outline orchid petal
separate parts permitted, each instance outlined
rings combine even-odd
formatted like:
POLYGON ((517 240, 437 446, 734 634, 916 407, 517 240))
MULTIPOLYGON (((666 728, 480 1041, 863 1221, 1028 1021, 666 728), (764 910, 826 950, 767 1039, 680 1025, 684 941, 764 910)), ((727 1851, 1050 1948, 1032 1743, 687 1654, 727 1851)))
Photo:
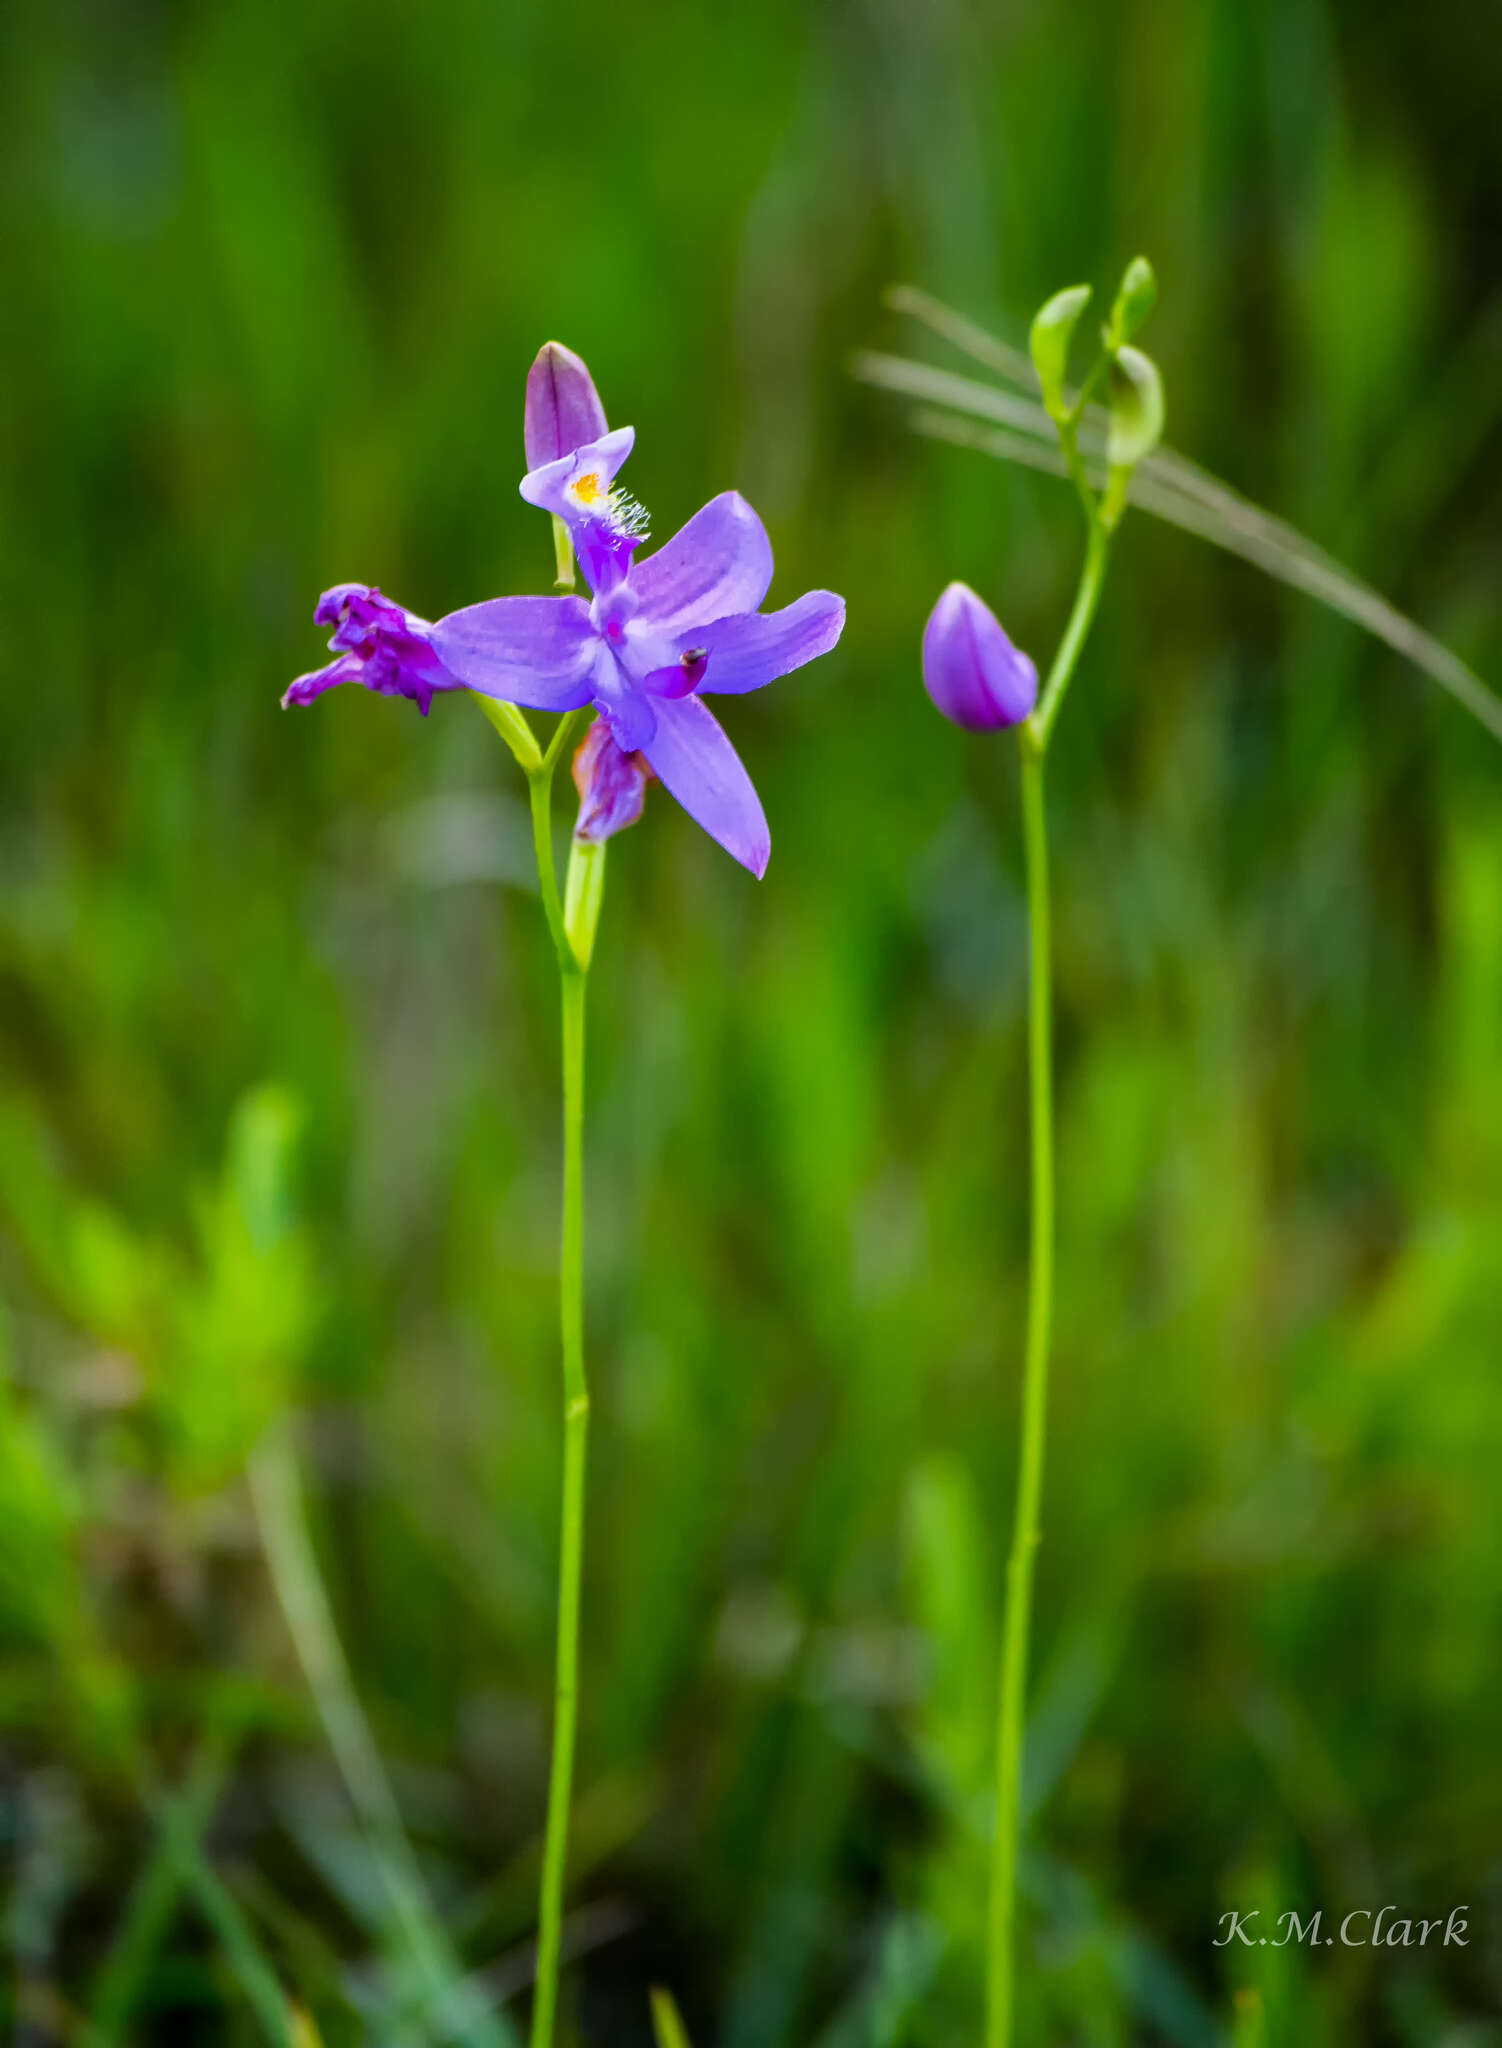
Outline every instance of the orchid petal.
POLYGON ((698 690, 704 677, 706 662, 704 651, 696 648, 685 651, 678 661, 649 671, 639 686, 650 694, 675 699, 684 697, 698 690))
POLYGON ((283 708, 309 704, 327 690, 347 682, 364 682, 366 665, 356 653, 348 652, 323 668, 296 678, 283 695, 281 701, 283 708))
POLYGON ((645 749, 652 737, 656 723, 654 707, 650 700, 633 687, 621 668, 612 649, 604 642, 597 642, 592 679, 592 701, 607 721, 614 739, 623 752, 631 753, 645 749))
POLYGON ((557 342, 549 342, 539 351, 527 378, 524 427, 526 461, 531 473, 608 433, 605 413, 586 365, 578 355, 557 342))
POLYGON ((835 647, 845 622, 845 600, 829 592, 815 590, 773 614, 745 613, 695 628, 690 636, 694 650, 708 657, 699 688, 704 693, 743 694, 784 676, 835 647))
POLYGON ((449 614, 431 629, 431 644, 443 666, 465 688, 544 712, 576 709, 590 700, 591 670, 597 641, 584 600, 576 596, 538 597, 515 596, 486 601, 449 614))
POLYGON ((673 637, 704 623, 738 613, 756 611, 764 599, 773 574, 772 549, 761 520, 740 493, 729 490, 709 502, 657 552, 633 566, 632 583, 655 630, 673 637))
POLYGON ((655 732, 641 750, 666 788, 701 827, 758 878, 764 873, 770 853, 770 835, 762 805, 742 763, 712 714, 695 695, 679 699, 655 698, 655 732))
POLYGON ((577 447, 573 451, 530 470, 519 486, 521 496, 528 502, 574 523, 581 517, 581 507, 567 496, 568 486, 581 477, 595 476, 601 491, 606 492, 631 452, 634 444, 634 427, 625 427, 604 434, 577 447))

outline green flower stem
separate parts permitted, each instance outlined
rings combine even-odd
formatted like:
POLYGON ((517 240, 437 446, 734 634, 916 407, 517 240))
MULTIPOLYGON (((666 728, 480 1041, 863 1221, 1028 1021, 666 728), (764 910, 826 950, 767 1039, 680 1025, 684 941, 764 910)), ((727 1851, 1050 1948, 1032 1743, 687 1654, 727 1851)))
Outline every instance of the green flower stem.
POLYGON ((560 1282, 560 1321, 563 1366, 564 1442, 553 1743, 539 1913, 538 1969, 531 2035, 532 2048, 551 2048, 556 2011, 567 1842, 577 1719, 579 1639, 589 1401, 583 1359, 583 1241, 582 1152, 586 975, 577 964, 561 972, 564 1115, 564 1177, 560 1282))
POLYGON ((1045 1442, 1054 1245, 1052 1106, 1050 912, 1044 786, 1045 746, 1025 729, 1020 752, 1030 943, 1029 980, 1029 1047, 1031 1159, 1031 1239, 1020 1453, 1012 1544, 1007 1571, 999 1714, 995 1825, 989 1919, 987 2048, 1008 2048, 1011 2039, 1020 1784, 1034 1561, 1038 1545, 1045 1442))
POLYGON ((530 777, 537 856, 543 903, 559 960, 561 994, 564 1171, 560 1265, 560 1312, 564 1435, 553 1740, 539 1908, 538 1964, 531 2034, 532 2048, 551 2048, 556 2017, 568 1834, 577 1722, 579 1645, 589 1399, 583 1355, 583 1131, 587 946, 576 951, 558 896, 551 835, 551 781, 574 718, 561 720, 539 771, 530 777))
POLYGON ((1031 743, 1042 757, 1097 609, 1105 575, 1113 529, 1101 515, 1087 486, 1081 485, 1088 530, 1086 558, 1069 621, 1037 706, 1022 729, 1024 752, 1031 743))
MULTIPOLYGON (((1098 606, 1115 522, 1081 483, 1088 533, 1086 556, 1073 609, 1037 708, 1019 730, 1024 844, 1029 923, 1030 1259, 1018 1474, 1012 1542, 1007 1571, 999 1700, 995 1818, 988 1920, 986 2048, 1010 2048, 1014 2008, 1016 1884, 1019 1843, 1020 1792, 1035 1554, 1040 1543, 1054 1262, 1051 925, 1044 769, 1049 738, 1098 606)), ((1062 421, 1060 431, 1067 458, 1073 453, 1073 425, 1062 421)))
POLYGON ((558 888, 552 834, 552 786, 557 764, 578 719, 578 713, 568 713, 561 718, 538 765, 527 769, 535 852, 544 911, 562 972, 566 975, 578 965, 566 932, 562 904, 558 888))

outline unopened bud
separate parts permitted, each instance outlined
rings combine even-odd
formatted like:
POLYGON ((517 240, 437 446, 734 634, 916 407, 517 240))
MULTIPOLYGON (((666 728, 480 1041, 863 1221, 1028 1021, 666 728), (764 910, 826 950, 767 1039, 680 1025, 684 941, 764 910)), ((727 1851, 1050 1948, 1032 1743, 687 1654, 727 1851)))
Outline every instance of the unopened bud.
POLYGON ((922 673, 929 695, 944 717, 969 730, 988 730, 1020 724, 1033 710, 1037 695, 1037 671, 1030 658, 1015 647, 988 606, 966 585, 956 580, 942 593, 925 627, 922 645, 922 673))
POLYGON ((1154 362, 1141 351, 1126 346, 1117 350, 1111 365, 1109 381, 1109 427, 1106 456, 1112 469, 1131 469, 1151 453, 1161 438, 1164 425, 1164 398, 1161 378, 1154 362))
POLYGON ((1042 389, 1045 407, 1052 417, 1060 417, 1065 409, 1064 395, 1069 350, 1075 326, 1091 295, 1089 285, 1078 285, 1055 293, 1039 311, 1033 321, 1030 336, 1031 355, 1042 389))
POLYGON ((525 450, 528 470, 534 470, 602 437, 607 431, 606 416, 586 365, 576 353, 556 342, 548 342, 538 353, 527 378, 524 419, 525 450))
POLYGON ((1112 308, 1108 340, 1111 347, 1117 349, 1130 340, 1151 314, 1157 299, 1156 277, 1151 265, 1145 257, 1138 256, 1128 265, 1112 308))

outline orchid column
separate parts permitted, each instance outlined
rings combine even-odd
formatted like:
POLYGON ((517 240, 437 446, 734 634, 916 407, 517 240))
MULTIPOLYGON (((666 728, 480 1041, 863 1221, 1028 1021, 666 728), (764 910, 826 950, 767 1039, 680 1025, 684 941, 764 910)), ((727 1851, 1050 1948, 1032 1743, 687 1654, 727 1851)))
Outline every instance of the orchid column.
POLYGON ((1162 435, 1163 399, 1157 368, 1127 341, 1151 310, 1156 290, 1151 268, 1140 257, 1127 269, 1092 369, 1077 394, 1066 394, 1067 357, 1074 328, 1091 294, 1083 285, 1050 298, 1032 323, 1033 364, 1084 513, 1087 549, 1074 605, 1040 699, 1035 665, 1015 648, 984 602, 963 583, 949 585, 930 616, 923 638, 923 674, 930 696, 943 714, 971 731, 1013 727, 1018 730, 1029 927, 1030 1255, 1017 1487, 1007 1576, 998 1713, 995 1813, 986 1953, 986 2048, 1010 2048, 1015 1998, 1015 1914, 1020 1788, 1035 1552, 1040 1541, 1054 1256, 1051 932, 1044 771, 1050 737, 1096 612, 1114 532, 1123 512, 1132 471, 1162 435), (1110 409, 1107 487, 1098 499, 1088 480, 1078 441, 1086 407, 1102 382, 1107 383, 1110 409))
POLYGON ((711 500, 663 548, 636 563, 649 523, 645 510, 615 482, 635 443, 631 427, 611 431, 586 366, 573 352, 551 342, 540 351, 527 380, 523 498, 552 514, 559 595, 502 597, 470 606, 431 624, 362 584, 340 584, 324 594, 314 616, 333 628, 334 663, 293 683, 283 702, 306 703, 340 682, 413 698, 426 716, 437 693, 472 690, 528 779, 541 900, 560 970, 564 1178, 560 1260, 563 1445, 554 1725, 540 1899, 532 2048, 550 2048, 555 2025, 578 1700, 589 1398, 583 1352, 584 1217, 582 1171, 586 982, 601 905, 607 840, 641 817, 647 785, 655 776, 705 831, 759 878, 770 856, 770 834, 757 791, 702 696, 745 694, 790 673, 835 646, 844 624, 844 603, 829 591, 811 591, 777 613, 760 611, 774 572, 770 544, 755 511, 733 490, 711 500), (564 892, 558 890, 552 834, 552 793, 556 770, 586 708, 595 715, 572 760, 580 802, 564 892), (560 715, 544 749, 520 706, 560 715), (593 596, 573 595, 576 558, 593 596))

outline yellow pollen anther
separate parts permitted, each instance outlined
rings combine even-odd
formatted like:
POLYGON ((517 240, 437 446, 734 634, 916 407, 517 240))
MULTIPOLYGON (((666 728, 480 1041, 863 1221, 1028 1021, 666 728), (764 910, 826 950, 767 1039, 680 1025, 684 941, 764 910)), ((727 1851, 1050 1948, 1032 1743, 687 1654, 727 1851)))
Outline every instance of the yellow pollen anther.
POLYGON ((573 496, 582 504, 587 506, 595 504, 605 495, 598 472, 588 472, 575 479, 571 487, 573 496))

